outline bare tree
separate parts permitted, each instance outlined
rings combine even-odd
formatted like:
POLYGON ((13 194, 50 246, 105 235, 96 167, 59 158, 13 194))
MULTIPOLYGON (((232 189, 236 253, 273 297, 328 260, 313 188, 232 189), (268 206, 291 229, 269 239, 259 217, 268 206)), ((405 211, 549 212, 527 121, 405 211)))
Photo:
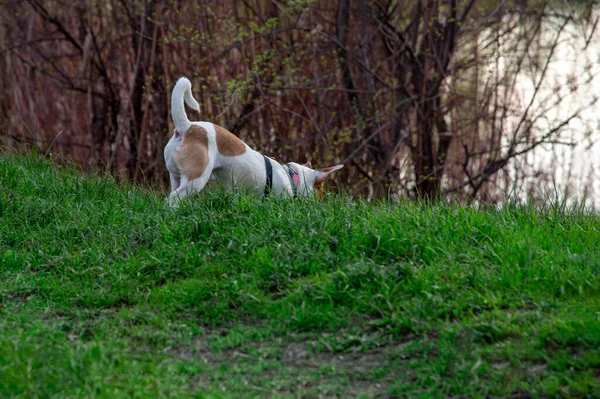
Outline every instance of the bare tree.
MULTIPOLYGON (((368 160, 378 178, 371 181, 378 185, 396 184, 399 174, 395 164, 404 147, 408 148, 414 172, 413 185, 416 195, 422 198, 433 198, 468 187, 467 195, 474 199, 495 174, 507 166, 512 159, 524 155, 544 144, 558 144, 570 121, 580 117, 582 111, 596 102, 584 104, 543 131, 533 133, 540 119, 562 107, 567 97, 547 95, 540 99, 540 92, 547 87, 548 67, 556 58, 555 49, 562 41, 565 27, 574 23, 571 9, 552 10, 546 1, 531 7, 499 1, 484 9, 474 9, 474 1, 467 0, 398 2, 339 0, 335 41, 338 46, 338 58, 343 83, 357 122, 356 126, 363 134, 354 143, 350 157, 360 157, 363 150, 369 153, 368 160), (534 86, 527 102, 518 101, 516 87, 527 72, 524 67, 534 66, 534 86), (347 32, 370 17, 370 30, 354 43, 349 42, 347 32), (441 188, 447 163, 460 165, 460 170, 454 169, 454 180, 449 187, 441 188), (537 38, 543 25, 554 33, 553 38, 541 44, 537 38), (373 97, 382 99, 373 112, 373 97), (379 125, 364 123, 370 120, 379 120, 379 125), (492 70, 491 74, 478 72, 481 69, 492 70), (392 122, 382 128, 381 121, 392 122), (527 61, 532 57, 536 58, 536 64, 527 61), (508 128, 507 121, 517 121, 508 128), (352 9, 357 19, 352 22, 352 9), (465 97, 471 97, 474 101, 465 101, 465 97), (380 40, 381 46, 372 45, 380 40)), ((588 42, 595 28, 595 21, 586 32, 588 42)))

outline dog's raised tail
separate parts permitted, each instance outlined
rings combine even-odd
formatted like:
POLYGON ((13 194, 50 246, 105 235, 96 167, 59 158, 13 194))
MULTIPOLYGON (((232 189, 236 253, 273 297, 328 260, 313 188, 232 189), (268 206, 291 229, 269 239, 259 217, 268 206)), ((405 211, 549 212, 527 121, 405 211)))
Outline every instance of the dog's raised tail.
POLYGON ((177 82, 172 92, 171 105, 171 112, 173 121, 177 130, 183 133, 189 128, 191 124, 185 111, 184 102, 191 108, 200 113, 200 108, 198 103, 194 98, 191 91, 191 82, 185 77, 180 77, 177 82))

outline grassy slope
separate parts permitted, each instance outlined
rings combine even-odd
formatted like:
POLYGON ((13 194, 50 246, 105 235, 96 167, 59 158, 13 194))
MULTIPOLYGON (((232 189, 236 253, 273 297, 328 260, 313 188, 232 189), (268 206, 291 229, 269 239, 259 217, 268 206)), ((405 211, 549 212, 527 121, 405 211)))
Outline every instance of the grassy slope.
POLYGON ((367 204, 334 196, 321 203, 259 198, 213 190, 184 203, 176 213, 166 209, 164 197, 103 178, 85 178, 31 157, 20 158, 0 156, 0 396, 93 396, 102 397, 211 395, 216 396, 313 394, 336 395, 408 394, 412 396, 540 394, 580 395, 600 392, 600 255, 600 218, 575 211, 508 209, 485 212, 443 205, 367 204))

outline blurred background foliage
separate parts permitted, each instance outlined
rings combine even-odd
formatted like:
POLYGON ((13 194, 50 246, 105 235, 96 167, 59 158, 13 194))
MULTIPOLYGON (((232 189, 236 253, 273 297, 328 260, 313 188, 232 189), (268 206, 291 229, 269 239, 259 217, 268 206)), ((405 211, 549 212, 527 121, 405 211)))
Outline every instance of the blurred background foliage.
POLYGON ((346 165, 333 183, 357 197, 449 198, 469 202, 497 203, 514 194, 543 200, 548 189, 567 196, 574 190, 592 195, 596 183, 593 167, 579 173, 577 186, 568 185, 572 170, 582 168, 575 156, 566 157, 560 148, 594 147, 598 122, 595 112, 597 96, 591 88, 598 85, 598 8, 595 0, 565 1, 537 0, 245 0, 241 1, 139 0, 4 0, 0 2, 0 140, 5 147, 26 143, 93 168, 164 189, 167 177, 162 151, 173 130, 169 114, 171 89, 180 75, 189 77, 201 106, 201 116, 188 109, 191 120, 208 120, 224 126, 254 148, 281 161, 310 162, 319 168, 342 162, 346 165), (556 163, 562 165, 558 179, 556 163))

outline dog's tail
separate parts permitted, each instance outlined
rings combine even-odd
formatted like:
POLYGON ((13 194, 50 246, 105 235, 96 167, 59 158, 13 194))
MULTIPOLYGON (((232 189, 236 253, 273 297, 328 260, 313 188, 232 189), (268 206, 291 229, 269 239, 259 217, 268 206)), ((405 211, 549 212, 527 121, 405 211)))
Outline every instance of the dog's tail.
POLYGON ((173 121, 177 130, 183 133, 189 128, 191 124, 185 111, 184 102, 191 108, 200 113, 200 108, 198 103, 194 98, 191 91, 191 82, 185 77, 180 77, 177 82, 173 90, 171 101, 171 112, 173 121))

